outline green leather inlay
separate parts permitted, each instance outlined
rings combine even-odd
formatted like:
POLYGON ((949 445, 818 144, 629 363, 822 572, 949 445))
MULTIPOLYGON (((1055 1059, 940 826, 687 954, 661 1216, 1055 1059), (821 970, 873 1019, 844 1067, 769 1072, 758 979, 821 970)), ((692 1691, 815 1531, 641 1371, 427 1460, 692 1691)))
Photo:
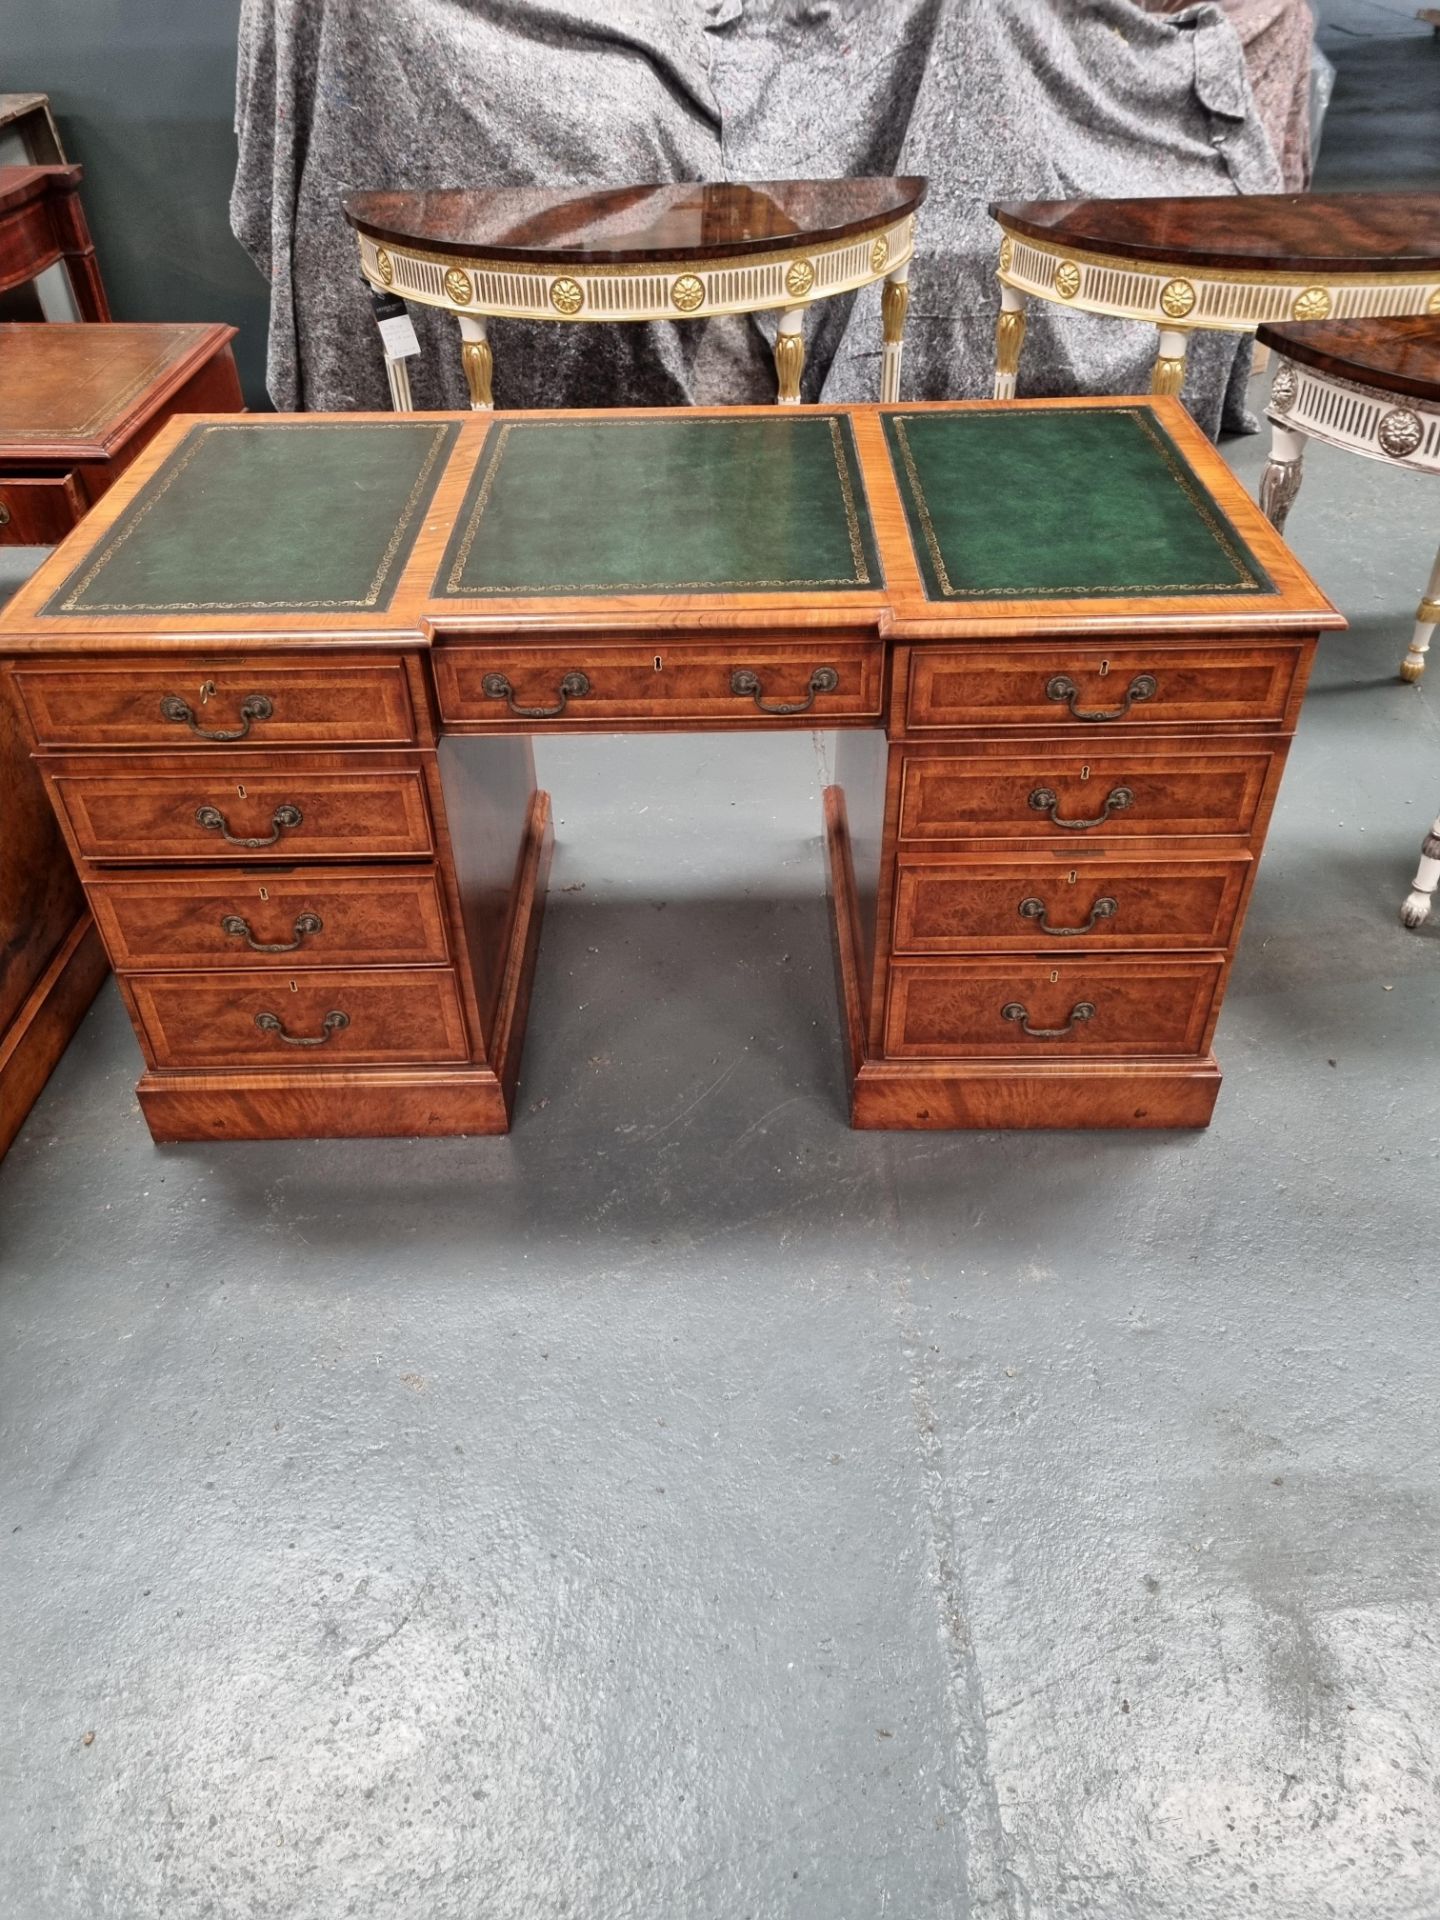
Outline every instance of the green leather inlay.
POLYGON ((806 409, 767 417, 525 421, 492 425, 434 589, 441 597, 546 596, 573 594, 875 589, 883 584, 849 418, 806 409))
POLYGON ((885 430, 927 596, 932 599, 1021 599, 1274 592, 1273 585, 1149 407, 1028 410, 1001 406, 951 413, 885 414, 885 430))
POLYGON ((459 428, 416 421, 337 423, 268 423, 260 421, 199 426, 190 432, 43 611, 50 616, 236 611, 379 610, 388 606, 459 428))

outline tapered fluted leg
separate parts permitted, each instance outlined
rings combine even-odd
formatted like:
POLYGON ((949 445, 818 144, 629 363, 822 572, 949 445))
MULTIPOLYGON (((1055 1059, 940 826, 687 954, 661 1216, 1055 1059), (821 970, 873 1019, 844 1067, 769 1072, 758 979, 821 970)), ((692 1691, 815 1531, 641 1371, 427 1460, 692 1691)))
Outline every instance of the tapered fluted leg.
POLYGON ((1154 394, 1179 395, 1183 388, 1187 339, 1186 331, 1161 327, 1159 331, 1158 352, 1152 371, 1151 390, 1154 394))
POLYGON ((1408 681, 1417 681, 1424 673, 1427 655, 1434 628, 1440 621, 1440 554, 1437 554, 1424 595, 1417 610, 1415 624, 1409 649, 1400 668, 1401 677, 1408 681))
POLYGON ((1440 879, 1440 819, 1436 819, 1423 843, 1421 859, 1410 892, 1402 906, 1401 919, 1406 926, 1418 929, 1430 915, 1437 883, 1440 879))
POLYGON ((882 319, 883 341, 880 397, 882 402, 895 402, 899 399, 903 336, 909 298, 908 283, 909 265, 908 261, 885 279, 882 295, 882 319))
POLYGON ((994 397, 999 400, 1015 398, 1018 367, 1026 329, 1025 296, 1013 288, 1001 283, 1001 307, 997 322, 996 351, 996 369, 994 383, 994 397))
POLYGON ((409 412, 414 410, 409 380, 407 360, 403 357, 393 359, 386 357, 386 368, 393 409, 397 412, 409 412))
POLYGON ((458 320, 462 338, 461 355, 472 410, 491 410, 493 406, 492 386, 493 356, 488 340, 485 320, 479 316, 461 315, 458 320))
POLYGON ((1283 530, 1288 513, 1298 492, 1303 473, 1304 436, 1285 428, 1272 424, 1272 439, 1269 459, 1262 475, 1259 495, 1262 511, 1278 532, 1283 530))
POLYGON ((805 356, 803 332, 803 308, 790 308, 781 313, 774 351, 777 379, 777 403, 782 404, 798 404, 800 400, 800 386, 805 356))

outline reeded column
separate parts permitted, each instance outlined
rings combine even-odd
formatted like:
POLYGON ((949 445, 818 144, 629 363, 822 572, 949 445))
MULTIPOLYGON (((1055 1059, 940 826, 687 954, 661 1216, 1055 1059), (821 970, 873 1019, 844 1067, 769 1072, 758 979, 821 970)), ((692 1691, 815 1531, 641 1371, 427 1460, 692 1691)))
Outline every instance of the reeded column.
POLYGON ((1437 554, 1424 595, 1417 610, 1415 625, 1409 649, 1400 668, 1401 679, 1412 682, 1418 681, 1425 670, 1426 658, 1434 628, 1440 621, 1440 554, 1437 554))
POLYGON ((458 319, 462 338, 461 355, 472 410, 493 410, 492 386, 493 356, 488 340, 485 320, 480 316, 460 315, 458 319))
POLYGON ((774 352, 777 380, 777 404, 798 404, 800 400, 800 386, 805 357, 805 349, 802 329, 803 308, 786 309, 780 317, 774 352))
POLYGON ((885 279, 882 294, 882 321, 883 341, 880 397, 882 402, 898 402, 900 395, 900 377, 904 329, 909 300, 908 279, 910 264, 908 260, 885 279))

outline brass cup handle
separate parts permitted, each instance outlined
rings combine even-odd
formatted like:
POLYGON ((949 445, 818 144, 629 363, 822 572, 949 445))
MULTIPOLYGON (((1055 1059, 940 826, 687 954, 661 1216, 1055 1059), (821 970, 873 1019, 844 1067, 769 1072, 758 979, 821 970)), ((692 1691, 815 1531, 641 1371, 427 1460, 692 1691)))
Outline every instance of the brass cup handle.
POLYGON ((1028 797, 1028 804, 1034 810, 1044 812, 1057 827, 1072 830, 1087 830, 1104 824, 1113 812, 1123 812, 1133 805, 1134 799, 1133 791, 1125 786, 1117 786, 1109 792, 1099 815, 1088 819, 1066 818, 1058 814, 1059 797, 1053 790, 1043 787, 1033 790, 1028 797))
POLYGON ((312 912, 302 912, 294 921, 294 938, 289 942, 263 943, 256 940, 246 918, 233 914, 224 916, 220 923, 221 931, 229 936, 242 938, 250 949, 258 953, 277 954, 295 951, 303 945, 305 938, 323 930, 323 923, 320 917, 312 912))
POLYGON ((327 1044, 335 1033, 348 1027, 350 1023, 350 1016, 342 1010, 332 1010, 323 1017, 321 1033, 313 1037, 288 1034, 280 1017, 269 1011, 258 1012, 254 1017, 254 1023, 261 1032, 274 1035, 284 1044, 300 1047, 317 1047, 327 1044))
POLYGON ((515 716, 530 719, 544 719, 558 716, 564 713, 570 699, 583 697, 591 692, 591 682, 586 674, 578 670, 567 673, 558 684, 558 704, 548 707, 523 707, 516 703, 512 684, 504 674, 495 671, 485 674, 482 680, 482 690, 487 697, 505 700, 515 716))
POLYGON ((1120 706, 1109 709, 1082 710, 1075 705, 1081 691, 1070 676, 1061 674, 1052 676, 1047 683, 1045 691, 1049 700, 1066 703, 1072 716, 1081 722, 1096 723, 1115 722, 1127 716, 1131 706, 1152 699, 1157 691, 1157 680, 1153 674, 1143 673, 1133 677, 1120 706))
POLYGON ((815 668, 810 677, 806 699, 792 702, 767 702, 763 697, 763 688, 759 675, 751 669, 737 668, 732 672, 730 687, 732 695, 752 697, 757 708, 764 713, 777 716, 793 715, 809 711, 818 694, 835 692, 839 685, 838 671, 829 665, 815 668))
POLYGON ((245 697, 239 708, 240 727, 227 729, 208 729, 199 725, 189 704, 178 696, 168 693, 159 704, 164 718, 177 724, 185 724, 200 738, 215 742, 232 742, 246 738, 253 722, 267 720, 273 716, 274 707, 271 698, 263 694, 252 694, 245 697))
POLYGON ((1074 1005, 1064 1027, 1049 1029, 1034 1028, 1029 1023, 1028 1010, 1021 1003, 1009 1003, 1001 1009, 1001 1019, 1018 1024, 1025 1035, 1032 1038, 1045 1040, 1067 1038, 1078 1026, 1094 1018, 1097 1010, 1092 1002, 1082 1001, 1074 1005))
POLYGON ((203 829, 217 831, 228 844, 246 849, 258 849, 276 845, 285 830, 298 827, 302 822, 303 816, 299 808, 287 803, 277 807, 272 816, 273 832, 267 836, 235 836, 230 833, 224 815, 215 806, 202 806, 195 811, 195 820, 203 829))
POLYGON ((1046 904, 1037 897, 1028 897, 1019 903, 1018 911, 1021 916, 1036 922, 1038 930, 1052 937, 1076 937, 1091 931, 1099 921, 1113 917, 1118 912, 1118 902, 1114 897, 1102 896, 1094 902, 1084 923, 1080 926, 1060 927, 1049 925, 1046 904))

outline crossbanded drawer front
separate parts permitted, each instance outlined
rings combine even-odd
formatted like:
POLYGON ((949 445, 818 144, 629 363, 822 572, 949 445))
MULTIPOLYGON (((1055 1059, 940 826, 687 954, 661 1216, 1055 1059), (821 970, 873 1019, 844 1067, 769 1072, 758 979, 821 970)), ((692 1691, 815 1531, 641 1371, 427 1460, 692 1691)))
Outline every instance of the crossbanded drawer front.
POLYGON ((1013 959, 945 964, 909 962, 892 965, 888 989, 885 1052, 892 1058, 1097 1058, 1139 1056, 1189 1057, 1200 1053, 1224 964, 1222 960, 1144 960, 1107 956, 1046 965, 1040 960, 1013 959))
POLYGON ((430 869, 363 872, 321 868, 273 873, 243 872, 199 876, 148 874, 142 879, 109 876, 92 881, 86 893, 113 966, 124 971, 152 971, 184 966, 235 969, 445 965, 451 957, 437 875, 430 869))
POLYGON ((909 840, 974 839, 1108 840, 1175 835, 1248 835, 1277 757, 1271 752, 1194 755, 1161 753, 1088 755, 1050 750, 1040 743, 1016 757, 907 755, 903 773, 899 832, 909 840))
POLYGON ((1059 858, 999 863, 935 861, 903 854, 897 863, 893 950, 902 954, 996 951, 1154 949, 1216 949, 1228 945, 1251 862, 1248 856, 1224 861, 1136 861, 1084 859, 1069 867, 1059 858))
POLYGON ((52 545, 62 541, 88 510, 84 487, 74 473, 0 476, 0 545, 52 545))
POLYGON ((370 859, 386 855, 427 856, 433 851, 433 837, 422 777, 417 768, 327 773, 240 762, 203 768, 49 773, 49 784, 84 856, 100 862, 189 861, 216 863, 294 862, 319 857, 370 859))
POLYGON ((13 677, 41 748, 120 746, 185 749, 347 744, 400 746, 415 740, 415 723, 402 662, 274 664, 261 659, 219 663, 88 665, 82 667, 18 666, 13 677))
POLYGON ((1207 648, 1053 647, 1034 650, 912 648, 908 657, 905 724, 908 731, 1008 726, 1097 733, 1108 727, 1282 722, 1303 656, 1297 646, 1247 646, 1218 641, 1207 648))
POLYGON ((581 637, 572 645, 522 646, 443 644, 434 649, 433 664, 440 710, 447 725, 549 726, 578 729, 641 723, 726 722, 741 726, 803 725, 880 717, 885 657, 881 643, 819 633, 806 641, 750 643, 745 638, 608 646, 581 637))
POLYGON ((451 970, 314 970, 295 974, 193 972, 122 975, 158 1066, 183 1069, 272 1066, 394 1065, 421 1062, 459 1062, 469 1057, 457 980, 451 970))

